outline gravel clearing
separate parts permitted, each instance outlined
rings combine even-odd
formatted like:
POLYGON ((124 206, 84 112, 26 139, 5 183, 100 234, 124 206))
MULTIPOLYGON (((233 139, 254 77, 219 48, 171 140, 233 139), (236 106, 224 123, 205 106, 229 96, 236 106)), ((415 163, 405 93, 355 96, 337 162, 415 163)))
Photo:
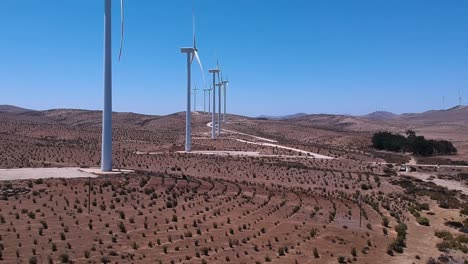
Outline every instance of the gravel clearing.
POLYGON ((7 169, 0 169, 0 181, 9 180, 18 180, 35 179, 58 178, 78 178, 97 177, 98 175, 82 171, 80 168, 66 167, 68 168, 29 168, 7 169))

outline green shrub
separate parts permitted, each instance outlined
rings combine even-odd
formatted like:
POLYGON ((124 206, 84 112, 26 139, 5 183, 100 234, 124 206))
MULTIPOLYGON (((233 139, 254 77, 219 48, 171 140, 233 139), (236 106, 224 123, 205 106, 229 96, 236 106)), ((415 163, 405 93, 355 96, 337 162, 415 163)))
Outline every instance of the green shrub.
MULTIPOLYGON (((406 241, 407 229, 407 225, 403 223, 399 223, 395 228, 395 229, 397 233, 397 238, 390 244, 389 249, 390 249, 398 253, 403 253, 404 249, 405 246, 406 248, 406 241)), ((387 254, 389 254, 389 250, 387 250, 387 254)))
POLYGON ((437 248, 441 251, 443 252, 447 252, 450 250, 458 250, 463 252, 464 253, 468 253, 468 249, 466 246, 459 242, 455 240, 445 240, 440 243, 437 244, 437 248))
POLYGON ((278 249, 278 255, 280 256, 284 256, 285 255, 284 250, 284 249, 285 248, 281 247, 279 248, 278 249))
POLYGON ((429 226, 430 224, 429 225, 429 220, 425 217, 419 217, 418 216, 417 221, 420 225, 429 226))
POLYGON ((346 258, 343 256, 339 256, 338 259, 338 263, 346 263, 346 258))
POLYGON ((389 227, 389 219, 388 218, 384 216, 382 219, 382 225, 385 227, 389 227))
POLYGON ((319 258, 320 257, 318 252, 317 248, 314 248, 313 251, 314 258, 319 258))
POLYGON ((456 238, 456 239, 458 242, 468 244, 468 236, 465 235, 461 235, 456 238))
POLYGON ((102 256, 101 259, 101 263, 105 264, 110 263, 110 260, 108 256, 102 256))
POLYGON ((460 209, 460 214, 464 215, 468 215, 468 207, 463 207, 465 208, 460 209))
POLYGON ((65 254, 61 254, 60 257, 61 263, 69 263, 70 261, 68 254, 64 253, 65 254))
POLYGON ((123 222, 119 222, 118 227, 120 231, 120 232, 124 233, 128 233, 127 232, 125 225, 124 226, 123 222))
POLYGON ((37 258, 34 256, 33 256, 29 258, 29 264, 37 264, 38 262, 37 263, 37 258))
POLYGON ((42 226, 44 229, 48 229, 48 225, 46 221, 44 220, 40 220, 40 222, 42 226))
POLYGON ((34 212, 30 211, 29 213, 28 211, 28 215, 31 219, 35 219, 36 216, 34 212))
POLYGON ((435 231, 435 236, 444 240, 449 240, 453 239, 453 235, 448 231, 442 230, 444 231, 435 231))

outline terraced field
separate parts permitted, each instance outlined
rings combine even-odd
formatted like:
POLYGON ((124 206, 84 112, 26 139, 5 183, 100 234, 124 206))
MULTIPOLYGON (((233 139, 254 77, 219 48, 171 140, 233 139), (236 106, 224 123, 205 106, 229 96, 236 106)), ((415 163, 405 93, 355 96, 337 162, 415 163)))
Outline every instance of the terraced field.
POLYGON ((2 205, 1 213, 5 223, 0 225, 3 244, 2 259, 7 262, 15 262, 20 259, 36 258, 40 264, 51 259, 56 262, 71 259, 76 263, 101 262, 124 262, 131 260, 140 263, 171 263, 204 263, 223 262, 244 263, 267 262, 271 261, 289 263, 294 260, 300 263, 312 262, 321 263, 343 256, 352 259, 353 247, 357 250, 356 257, 362 260, 369 260, 385 254, 384 245, 390 242, 391 234, 386 236, 382 233, 381 214, 365 203, 362 207, 363 215, 362 226, 372 223, 368 228, 359 228, 359 208, 356 197, 342 193, 331 193, 325 190, 253 183, 245 181, 233 181, 222 179, 181 177, 148 173, 137 173, 126 176, 99 177, 91 180, 91 200, 88 200, 89 179, 56 179, 15 182, 11 189, 23 187, 29 190, 27 195, 9 197, 2 205), (358 242, 354 240, 355 235, 361 237, 358 242), (87 205, 91 201, 90 213, 87 205))

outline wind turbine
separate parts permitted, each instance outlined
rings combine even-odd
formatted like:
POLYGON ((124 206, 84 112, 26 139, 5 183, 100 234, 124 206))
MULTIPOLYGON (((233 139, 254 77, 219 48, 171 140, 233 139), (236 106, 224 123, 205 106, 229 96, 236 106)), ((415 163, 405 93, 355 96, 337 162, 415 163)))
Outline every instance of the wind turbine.
MULTIPOLYGON (((218 73, 218 83, 215 85, 218 86, 218 92, 219 90, 218 99, 219 104, 218 107, 218 121, 217 123, 218 135, 221 135, 221 103, 223 82, 222 73, 220 78, 219 75, 221 73, 218 73)), ((219 69, 219 65, 218 63, 218 67, 219 69)))
POLYGON ((211 100, 210 102, 212 88, 210 84, 210 89, 208 89, 208 114, 212 113, 211 112, 211 100))
POLYGON ((227 122, 226 121, 226 94, 227 90, 226 89, 229 83, 228 79, 227 77, 225 81, 222 81, 223 86, 224 98, 224 106, 223 123, 227 122))
POLYGON ((212 73, 213 79, 212 78, 213 84, 212 88, 213 92, 212 100, 213 102, 212 121, 212 139, 214 139, 216 138, 215 129, 216 119, 215 121, 216 109, 216 74, 218 74, 218 79, 219 77, 220 68, 219 70, 219 64, 217 64, 217 67, 209 70, 209 73, 212 73))
POLYGON ((191 100, 191 65, 194 59, 196 59, 200 67, 204 79, 204 71, 200 59, 198 55, 198 50, 196 46, 195 22, 194 12, 192 8, 192 14, 193 36, 193 47, 189 47, 181 48, 181 53, 187 53, 187 97, 186 120, 186 134, 185 151, 190 153, 191 149, 191 106, 190 108, 191 100))
POLYGON ((222 79, 219 79, 219 81, 216 85, 218 88, 219 93, 218 94, 218 121, 217 123, 218 135, 221 135, 221 102, 222 84, 222 79))
MULTIPOLYGON (((104 104, 103 115, 102 130, 101 171, 112 171, 112 53, 111 44, 112 40, 111 29, 112 31, 111 22, 112 22, 111 15, 111 0, 104 0, 105 9, 104 34, 104 104)), ((122 52, 124 31, 123 0, 121 0, 121 37, 119 55, 118 59, 120 63, 122 52)))
POLYGON ((208 110, 207 114, 210 114, 212 112, 211 107, 211 92, 213 89, 211 86, 211 84, 209 89, 207 89, 208 95, 208 110))
POLYGON ((200 90, 198 89, 197 88, 195 83, 194 86, 196 88, 193 89, 194 97, 194 112, 196 112, 196 91, 200 90))
MULTIPOLYGON (((207 114, 206 109, 206 92, 210 91, 210 89, 203 89, 204 100, 203 101, 203 113, 206 114, 207 114)), ((208 98, 210 98, 209 96, 208 98)))
POLYGON ((463 105, 462 104, 462 99, 461 90, 459 89, 458 93, 459 95, 459 99, 458 97, 459 101, 459 106, 463 105))

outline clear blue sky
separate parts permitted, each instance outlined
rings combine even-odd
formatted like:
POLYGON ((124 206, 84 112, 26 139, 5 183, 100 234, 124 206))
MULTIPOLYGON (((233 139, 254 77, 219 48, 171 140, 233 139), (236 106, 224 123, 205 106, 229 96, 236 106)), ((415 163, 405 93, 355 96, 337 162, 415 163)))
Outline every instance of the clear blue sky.
MULTIPOLYGON (((235 113, 255 116, 263 114, 278 115, 298 112, 362 114, 377 110, 386 110, 398 113, 422 111, 442 107, 442 96, 446 97, 447 107, 457 104, 459 88, 468 97, 468 1, 464 0, 300 0, 197 0, 195 4, 198 47, 205 70, 215 66, 217 56, 230 81, 228 110, 235 113)), ((0 11, 0 104, 11 104, 35 109, 70 108, 101 109, 103 98, 103 0, 2 0, 0 11)), ((186 72, 186 58, 178 48, 191 45, 191 0, 149 1, 125 0, 126 31, 122 63, 117 63, 119 40, 119 0, 113 0, 114 110, 154 114, 165 114, 185 110, 186 72)), ((199 87, 203 84, 199 70, 193 65, 193 76, 199 87)), ((198 109, 202 107, 202 93, 198 93, 198 109)))

